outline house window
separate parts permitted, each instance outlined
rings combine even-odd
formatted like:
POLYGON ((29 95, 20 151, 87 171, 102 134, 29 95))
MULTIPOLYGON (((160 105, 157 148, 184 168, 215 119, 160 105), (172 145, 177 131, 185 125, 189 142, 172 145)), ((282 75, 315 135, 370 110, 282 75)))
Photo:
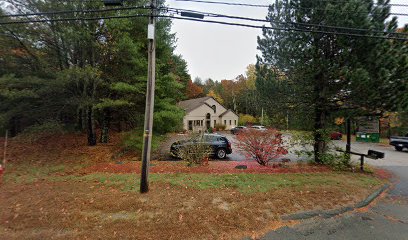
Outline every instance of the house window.
POLYGON ((224 125, 227 125, 227 123, 225 119, 224 121, 224 125))
POLYGON ((232 120, 229 120, 229 125, 232 125, 232 120))
POLYGON ((236 127, 237 123, 237 120, 234 120, 234 124, 236 127))
POLYGON ((188 121, 188 128, 189 130, 193 130, 193 121, 188 121))
POLYGON ((212 109, 214 110, 214 113, 216 113, 216 106, 214 105, 212 105, 212 109))
POLYGON ((216 124, 216 120, 214 120, 214 128, 216 124))
POLYGON ((201 122, 201 126, 203 126, 203 120, 201 120, 200 124, 201 122))

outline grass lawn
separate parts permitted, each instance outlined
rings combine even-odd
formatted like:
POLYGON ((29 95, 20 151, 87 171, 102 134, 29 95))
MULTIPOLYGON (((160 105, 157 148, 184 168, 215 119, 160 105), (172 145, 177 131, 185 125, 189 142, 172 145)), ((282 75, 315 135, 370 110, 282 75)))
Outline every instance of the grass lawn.
POLYGON ((181 162, 153 162, 150 177, 150 192, 146 194, 139 194, 139 172, 140 162, 130 161, 136 157, 132 155, 117 157, 117 144, 99 145, 95 147, 88 147, 81 142, 84 136, 67 136, 44 141, 37 144, 30 143, 26 144, 11 142, 9 152, 9 163, 0 185, 0 239, 155 239, 241 239, 246 236, 259 236, 271 230, 294 222, 280 222, 280 216, 300 211, 335 208, 355 203, 365 198, 385 181, 368 174, 332 172, 326 168, 307 165, 290 165, 280 168, 266 168, 248 164, 248 170, 237 172, 234 167, 237 163, 225 161, 211 162, 209 166, 187 167, 181 162))
POLYGON ((38 169, 24 176, 14 173, 6 174, 0 190, 0 205, 3 209, 0 213, 0 235, 8 239, 47 239, 52 237, 58 239, 98 239, 121 238, 144 239, 239 239, 243 237, 262 234, 285 223, 279 221, 280 215, 301 211, 316 209, 328 209, 346 205, 360 201, 381 184, 380 180, 369 175, 349 173, 336 173, 332 172, 304 174, 193 174, 189 173, 167 174, 150 174, 151 190, 147 195, 138 192, 140 174, 95 173, 83 175, 65 174, 62 166, 50 171, 38 169))

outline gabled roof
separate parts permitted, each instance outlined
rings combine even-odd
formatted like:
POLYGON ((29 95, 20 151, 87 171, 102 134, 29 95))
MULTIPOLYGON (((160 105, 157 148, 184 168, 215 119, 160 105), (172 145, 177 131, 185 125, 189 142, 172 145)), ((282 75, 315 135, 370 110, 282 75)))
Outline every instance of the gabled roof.
POLYGON ((225 115, 229 112, 230 112, 236 115, 237 117, 238 115, 230 109, 228 109, 228 110, 221 114, 220 115, 219 117, 223 117, 225 115))
POLYGON ((209 105, 205 103, 205 101, 213 97, 205 97, 193 99, 182 101, 178 103, 178 106, 182 108, 187 112, 189 112, 195 109, 204 104, 209 105))
MULTIPOLYGON (((178 106, 184 109, 187 113, 203 105, 205 105, 212 109, 212 107, 207 103, 206 102, 207 100, 212 98, 213 99, 218 102, 218 101, 213 98, 214 97, 206 96, 208 97, 204 97, 193 99, 191 99, 183 101, 178 102, 178 106)), ((221 117, 225 115, 229 112, 231 112, 237 116, 239 116, 230 109, 228 109, 220 115, 218 116, 221 117)), ((220 105, 226 109, 223 105, 220 104, 220 105)))

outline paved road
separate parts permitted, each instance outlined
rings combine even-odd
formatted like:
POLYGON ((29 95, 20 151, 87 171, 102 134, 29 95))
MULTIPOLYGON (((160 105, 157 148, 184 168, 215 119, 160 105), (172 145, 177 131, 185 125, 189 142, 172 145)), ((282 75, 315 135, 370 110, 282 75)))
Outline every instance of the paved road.
MULTIPOLYGON (((289 240, 294 239, 298 240, 303 239, 326 239, 331 239, 335 240, 339 239, 346 240, 351 239, 366 240, 408 240, 408 151, 404 152, 397 152, 393 148, 386 146, 379 146, 375 144, 353 143, 352 150, 359 152, 366 153, 368 149, 372 149, 385 152, 385 159, 379 160, 366 160, 369 164, 382 167, 392 171, 396 177, 397 183, 395 188, 391 190, 387 196, 366 212, 360 213, 353 212, 332 218, 328 219, 317 218, 306 220, 293 227, 285 227, 267 234, 261 239, 266 240, 272 240, 282 239, 289 240)), ((345 147, 344 142, 339 141, 335 144, 345 147)))

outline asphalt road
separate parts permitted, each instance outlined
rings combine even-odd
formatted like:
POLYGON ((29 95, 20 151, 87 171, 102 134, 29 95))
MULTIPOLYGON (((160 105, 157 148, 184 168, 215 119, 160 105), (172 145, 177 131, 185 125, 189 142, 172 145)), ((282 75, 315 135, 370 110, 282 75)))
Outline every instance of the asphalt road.
MULTIPOLYGON (((260 239, 267 240, 273 240, 282 239, 289 240, 294 239, 298 240, 303 239, 311 239, 315 240, 324 239, 331 239, 335 240, 339 239, 346 240, 351 239, 366 240, 408 240, 408 151, 402 152, 398 152, 388 146, 383 146, 375 144, 359 143, 352 143, 352 150, 357 152, 366 153, 368 149, 383 151, 385 154, 385 158, 380 160, 375 160, 367 159, 367 163, 375 166, 379 166, 392 171, 395 175, 396 186, 389 191, 387 196, 379 201, 376 205, 370 208, 365 212, 351 212, 335 217, 327 219, 319 218, 315 218, 302 221, 301 223, 292 227, 286 227, 270 232, 260 239)), ((339 146, 345 147, 345 143, 338 140, 335 144, 339 146)), ((354 160, 359 160, 355 156, 354 160)))

